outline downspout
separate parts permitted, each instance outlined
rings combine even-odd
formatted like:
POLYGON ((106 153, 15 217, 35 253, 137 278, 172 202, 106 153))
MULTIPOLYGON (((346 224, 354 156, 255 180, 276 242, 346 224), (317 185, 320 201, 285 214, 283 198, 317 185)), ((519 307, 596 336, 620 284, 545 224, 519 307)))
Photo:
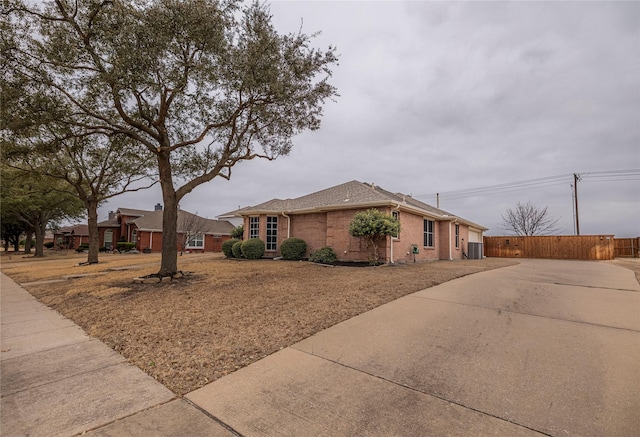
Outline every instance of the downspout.
MULTIPOLYGON (((393 236, 390 236, 390 264, 394 264, 393 254, 394 238, 393 236)), ((399 212, 400 204, 397 204, 395 210, 399 212)))
POLYGON ((282 212, 283 217, 287 218, 288 219, 287 230, 287 238, 290 238, 290 217, 284 212, 282 212))
POLYGON ((150 251, 153 251, 153 231, 150 231, 150 238, 149 247, 150 251))
POLYGON ((449 221, 448 241, 449 249, 449 260, 451 261, 453 260, 452 255, 451 235, 451 221, 449 221))

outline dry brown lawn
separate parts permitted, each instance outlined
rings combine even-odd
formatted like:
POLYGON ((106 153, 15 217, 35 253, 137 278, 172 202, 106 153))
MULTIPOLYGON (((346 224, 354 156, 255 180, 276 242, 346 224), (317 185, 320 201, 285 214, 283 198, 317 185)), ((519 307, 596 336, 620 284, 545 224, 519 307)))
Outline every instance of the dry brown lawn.
POLYGON ((217 254, 188 254, 179 258, 179 268, 192 273, 188 276, 156 284, 135 284, 132 278, 157 272, 160 258, 157 254, 120 255, 102 254, 98 265, 75 266, 87 256, 75 254, 52 255, 39 259, 3 254, 1 267, 3 272, 21 284, 38 299, 77 323, 91 335, 101 340, 178 394, 184 394, 344 320, 410 293, 465 275, 515 264, 515 260, 497 259, 450 261, 374 267, 328 267, 310 263, 267 260, 249 261, 228 260, 217 254))

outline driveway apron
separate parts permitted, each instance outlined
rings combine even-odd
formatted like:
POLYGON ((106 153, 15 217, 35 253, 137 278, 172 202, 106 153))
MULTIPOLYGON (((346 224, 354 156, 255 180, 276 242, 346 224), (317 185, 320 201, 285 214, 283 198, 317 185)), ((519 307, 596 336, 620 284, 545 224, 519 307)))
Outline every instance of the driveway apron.
POLYGON ((468 276, 409 295, 337 325, 185 396, 241 435, 335 436, 340 435, 388 436, 393 435, 531 435, 640 436, 640 289, 633 272, 608 263, 547 260, 521 260, 519 265, 468 276))

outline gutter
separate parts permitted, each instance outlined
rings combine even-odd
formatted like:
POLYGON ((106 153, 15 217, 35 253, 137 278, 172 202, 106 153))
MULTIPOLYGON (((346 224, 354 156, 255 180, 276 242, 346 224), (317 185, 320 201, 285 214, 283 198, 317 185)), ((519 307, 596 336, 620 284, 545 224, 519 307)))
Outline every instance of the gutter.
POLYGON ((291 223, 290 216, 288 216, 284 211, 280 213, 282 214, 282 216, 287 218, 288 219, 287 230, 287 238, 290 238, 290 227, 291 223))

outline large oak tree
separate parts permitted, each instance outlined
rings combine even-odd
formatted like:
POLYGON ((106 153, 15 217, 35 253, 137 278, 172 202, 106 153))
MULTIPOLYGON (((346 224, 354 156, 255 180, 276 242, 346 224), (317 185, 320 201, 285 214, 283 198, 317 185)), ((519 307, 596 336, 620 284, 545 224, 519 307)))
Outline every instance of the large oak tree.
POLYGON ((2 44, 2 56, 12 80, 26 81, 63 104, 64 110, 57 112, 50 122, 91 133, 125 136, 139 144, 155 159, 163 198, 163 253, 159 276, 171 276, 177 272, 177 224, 178 202, 196 187, 217 177, 230 178, 232 168, 237 162, 258 157, 272 159, 290 152, 293 136, 304 130, 319 128, 324 101, 336 95, 336 89, 327 82, 337 58, 332 46, 323 51, 311 47, 312 36, 300 33, 281 35, 274 29, 268 8, 257 3, 244 7, 238 0, 169 0, 135 1, 53 0, 40 7, 24 2, 11 0, 5 3, 2 44))
POLYGON ((0 201, 2 205, 2 216, 23 224, 25 228, 32 231, 35 235, 35 257, 44 257, 44 240, 47 226, 56 225, 61 221, 67 219, 79 219, 83 214, 83 205, 67 183, 30 172, 25 172, 10 168, 4 165, 0 165, 0 201))

